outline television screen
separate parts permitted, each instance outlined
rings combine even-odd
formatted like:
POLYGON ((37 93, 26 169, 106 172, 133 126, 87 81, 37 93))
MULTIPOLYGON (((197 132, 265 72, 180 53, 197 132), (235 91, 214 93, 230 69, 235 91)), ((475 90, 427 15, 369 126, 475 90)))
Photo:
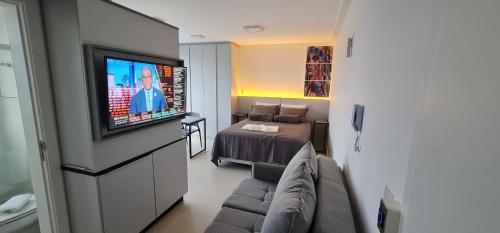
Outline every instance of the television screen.
POLYGON ((141 62, 109 57, 105 57, 108 103, 108 129, 111 130, 129 126, 185 114, 184 100, 185 84, 184 80, 186 71, 184 67, 176 67, 169 65, 141 62))

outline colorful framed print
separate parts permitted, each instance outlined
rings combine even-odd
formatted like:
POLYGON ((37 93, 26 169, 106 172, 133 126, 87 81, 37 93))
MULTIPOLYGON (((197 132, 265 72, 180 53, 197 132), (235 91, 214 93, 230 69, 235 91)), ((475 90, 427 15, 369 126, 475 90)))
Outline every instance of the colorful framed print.
POLYGON ((307 97, 329 97, 330 86, 332 69, 333 50, 333 46, 311 46, 307 48, 306 66, 305 73, 304 96, 307 97))
POLYGON ((333 46, 309 46, 307 50, 307 55, 306 64, 326 64, 324 63, 331 64, 332 60, 333 46))
POLYGON ((330 86, 330 81, 321 81, 314 80, 310 81, 305 81, 304 90, 304 96, 309 97, 327 97, 329 96, 330 86))
POLYGON ((305 80, 307 81, 311 80, 324 81, 330 81, 331 79, 331 64, 306 64, 306 73, 305 80))

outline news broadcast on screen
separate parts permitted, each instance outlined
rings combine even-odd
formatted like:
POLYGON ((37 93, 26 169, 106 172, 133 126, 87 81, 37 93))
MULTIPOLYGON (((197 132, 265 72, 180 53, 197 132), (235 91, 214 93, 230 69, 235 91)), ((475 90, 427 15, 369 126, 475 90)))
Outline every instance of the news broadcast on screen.
POLYGON ((113 129, 174 116, 185 113, 185 106, 183 105, 185 92, 184 81, 186 69, 182 67, 175 67, 168 65, 139 62, 115 58, 106 57, 107 86, 108 94, 108 128, 113 129))

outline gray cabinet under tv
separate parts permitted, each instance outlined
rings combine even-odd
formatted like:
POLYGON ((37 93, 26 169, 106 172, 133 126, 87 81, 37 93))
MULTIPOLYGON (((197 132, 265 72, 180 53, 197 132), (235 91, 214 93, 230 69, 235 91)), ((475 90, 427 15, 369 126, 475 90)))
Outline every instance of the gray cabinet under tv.
POLYGON ((142 155, 127 162, 96 173, 80 172, 70 169, 65 169, 65 179, 72 225, 72 232, 81 233, 95 232, 100 233, 136 233, 144 229, 182 199, 188 188, 187 179, 187 172, 186 141, 182 138, 169 143, 150 152, 142 155))

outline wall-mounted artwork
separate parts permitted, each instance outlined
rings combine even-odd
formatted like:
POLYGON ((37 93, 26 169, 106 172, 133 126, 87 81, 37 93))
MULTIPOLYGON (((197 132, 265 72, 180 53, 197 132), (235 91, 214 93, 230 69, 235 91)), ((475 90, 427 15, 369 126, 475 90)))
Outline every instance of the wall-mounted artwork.
POLYGON ((329 95, 330 81, 319 81, 311 80, 309 81, 305 81, 304 96, 307 97, 328 97, 329 95))
POLYGON ((307 64, 316 63, 316 64, 321 63, 319 64, 324 63, 331 64, 332 59, 333 47, 334 46, 309 46, 307 50, 307 58, 306 62, 307 64))
POLYGON ((330 86, 332 66, 332 60, 333 46, 312 46, 307 48, 306 69, 304 91, 304 97, 329 97, 330 86))
POLYGON ((306 64, 306 75, 305 79, 306 81, 311 80, 330 81, 331 79, 331 71, 332 65, 330 64, 306 64))

